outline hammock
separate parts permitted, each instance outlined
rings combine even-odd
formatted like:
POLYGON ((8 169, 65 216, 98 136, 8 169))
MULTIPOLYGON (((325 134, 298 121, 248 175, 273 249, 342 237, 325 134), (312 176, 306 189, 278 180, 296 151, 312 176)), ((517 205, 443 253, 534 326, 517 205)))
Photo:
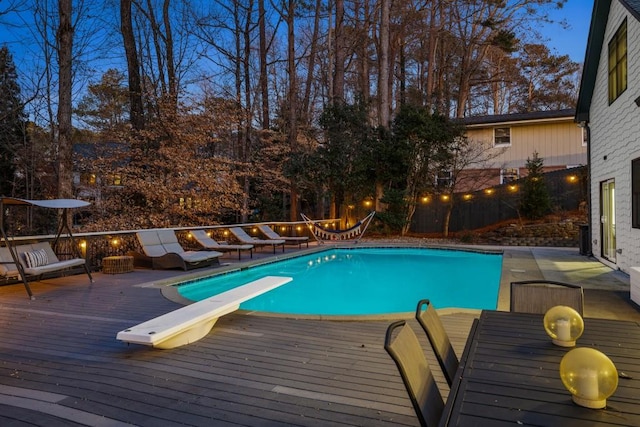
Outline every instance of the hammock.
POLYGON ((328 229, 322 226, 319 221, 310 220, 305 214, 300 213, 303 219, 318 242, 322 244, 326 241, 352 241, 356 242, 360 240, 364 234, 375 214, 374 210, 365 217, 350 228, 343 230, 338 230, 328 229))

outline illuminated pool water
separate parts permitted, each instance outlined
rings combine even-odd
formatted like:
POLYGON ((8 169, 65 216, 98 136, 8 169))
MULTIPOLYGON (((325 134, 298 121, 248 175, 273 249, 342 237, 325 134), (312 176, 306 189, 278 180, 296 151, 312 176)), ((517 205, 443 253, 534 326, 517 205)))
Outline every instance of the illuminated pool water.
POLYGON ((243 270, 177 285, 179 294, 191 300, 200 300, 268 275, 293 277, 293 281, 242 304, 241 309, 284 314, 349 316, 354 315, 374 315, 413 312, 419 299, 427 298, 438 308, 496 309, 503 256, 497 254, 452 250, 408 248, 360 248, 354 249, 338 248, 249 268, 243 270))

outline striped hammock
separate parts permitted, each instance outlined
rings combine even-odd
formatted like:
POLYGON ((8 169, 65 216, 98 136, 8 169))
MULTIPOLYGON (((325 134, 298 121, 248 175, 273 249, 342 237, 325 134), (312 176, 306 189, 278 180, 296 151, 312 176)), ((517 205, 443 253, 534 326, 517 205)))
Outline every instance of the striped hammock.
POLYGON ((315 221, 308 218, 305 214, 301 214, 303 219, 318 242, 323 243, 326 241, 352 241, 356 242, 361 239, 375 214, 374 210, 364 218, 348 229, 340 230, 329 229, 322 226, 320 221, 315 221))

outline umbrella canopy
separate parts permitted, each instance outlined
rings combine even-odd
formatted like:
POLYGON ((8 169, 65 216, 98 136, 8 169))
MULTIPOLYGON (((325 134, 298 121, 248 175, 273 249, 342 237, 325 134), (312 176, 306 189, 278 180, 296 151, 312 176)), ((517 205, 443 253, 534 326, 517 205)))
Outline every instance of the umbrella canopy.
POLYGON ((89 206, 89 202, 76 199, 60 199, 38 200, 32 200, 7 197, 0 197, 0 204, 7 205, 28 205, 49 208, 58 209, 77 208, 89 206))

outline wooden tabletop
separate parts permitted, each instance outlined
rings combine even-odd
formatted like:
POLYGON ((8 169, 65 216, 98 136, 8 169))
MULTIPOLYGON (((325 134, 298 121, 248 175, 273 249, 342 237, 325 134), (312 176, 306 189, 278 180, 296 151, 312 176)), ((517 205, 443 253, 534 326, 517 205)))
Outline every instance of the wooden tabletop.
POLYGON ((632 378, 620 378, 617 390, 607 401, 607 408, 598 410, 584 408, 573 403, 571 395, 563 385, 559 375, 559 364, 562 358, 571 348, 562 348, 553 344, 543 328, 543 315, 491 311, 483 311, 468 340, 455 381, 452 387, 440 426, 499 426, 504 425, 589 426, 593 425, 640 426, 640 325, 634 322, 597 319, 585 319, 585 330, 576 347, 593 347, 607 355, 615 364, 618 371, 632 378))

